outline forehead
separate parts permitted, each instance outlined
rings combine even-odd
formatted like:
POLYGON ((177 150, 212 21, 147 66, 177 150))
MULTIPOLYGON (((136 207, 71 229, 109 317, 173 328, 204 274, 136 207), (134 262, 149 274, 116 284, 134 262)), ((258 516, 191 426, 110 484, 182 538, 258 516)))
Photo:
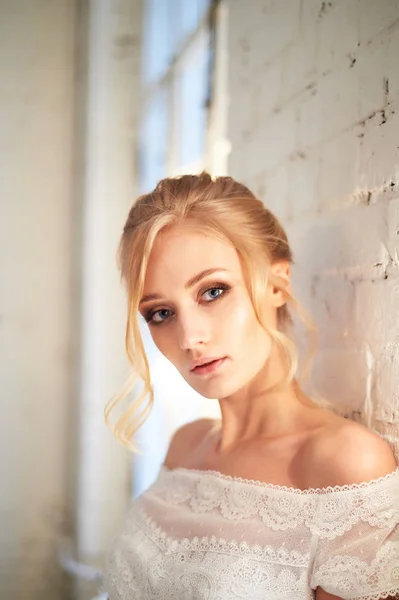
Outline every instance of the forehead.
POLYGON ((170 286, 183 286, 190 278, 206 269, 217 268, 227 269, 235 273, 240 272, 241 267, 238 255, 233 246, 210 235, 196 231, 193 227, 179 226, 163 232, 158 235, 149 258, 145 282, 145 293, 156 291, 155 288, 170 286))

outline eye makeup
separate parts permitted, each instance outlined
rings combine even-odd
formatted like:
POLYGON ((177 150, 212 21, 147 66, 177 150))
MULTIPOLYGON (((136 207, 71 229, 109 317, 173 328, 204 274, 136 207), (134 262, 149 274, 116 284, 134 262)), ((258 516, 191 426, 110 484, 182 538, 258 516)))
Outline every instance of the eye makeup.
MULTIPOLYGON (((222 290, 222 293, 215 297, 204 301, 200 304, 212 304, 226 296, 231 289, 231 286, 225 283, 219 282, 214 283, 210 284, 209 283, 201 288, 198 293, 198 302, 207 293, 214 290, 222 290)), ((166 308, 153 307, 155 308, 150 308, 142 313, 144 318, 149 325, 153 326, 157 326, 161 325, 170 321, 171 317, 170 315, 163 315, 166 317, 160 321, 154 321, 154 318, 157 313, 173 313, 173 310, 166 308)))

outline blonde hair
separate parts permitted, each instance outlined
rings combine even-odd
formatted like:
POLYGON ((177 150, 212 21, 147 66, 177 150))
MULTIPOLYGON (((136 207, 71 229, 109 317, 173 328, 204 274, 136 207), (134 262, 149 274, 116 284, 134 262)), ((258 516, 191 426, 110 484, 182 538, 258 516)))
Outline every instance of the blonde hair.
POLYGON ((296 378, 299 362, 297 347, 290 335, 293 321, 286 303, 277 309, 277 330, 266 325, 264 314, 264 300, 267 283, 284 292, 287 301, 304 324, 314 344, 315 340, 315 330, 309 318, 288 290, 285 280, 272 274, 269 269, 272 264, 282 262, 293 263, 292 253, 285 232, 277 219, 247 187, 230 177, 218 177, 213 180, 207 172, 196 175, 186 175, 161 180, 153 191, 138 198, 129 212, 120 242, 118 255, 121 277, 127 287, 128 309, 125 341, 127 354, 134 371, 122 392, 110 400, 105 409, 105 419, 115 436, 126 446, 133 449, 132 437, 149 415, 154 402, 154 397, 148 362, 139 329, 138 308, 143 292, 147 266, 151 251, 158 234, 166 229, 188 220, 193 222, 203 232, 228 242, 234 246, 240 258, 249 292, 257 318, 275 342, 284 350, 287 361, 287 376, 280 385, 293 384, 298 394, 303 394, 296 378), (141 379, 143 390, 117 421, 113 427, 110 422, 110 414, 116 405, 128 395, 141 379))

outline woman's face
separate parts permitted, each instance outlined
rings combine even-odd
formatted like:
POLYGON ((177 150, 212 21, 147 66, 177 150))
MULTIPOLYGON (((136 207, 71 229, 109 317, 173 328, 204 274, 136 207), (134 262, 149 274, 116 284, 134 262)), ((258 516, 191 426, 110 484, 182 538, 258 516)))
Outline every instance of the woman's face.
MULTIPOLYGON (((240 390, 253 379, 266 364, 271 350, 271 339, 257 319, 244 279, 240 261, 235 249, 230 245, 183 225, 164 232, 158 236, 149 259, 140 311, 148 323, 153 340, 160 351, 178 370, 191 387, 204 396, 210 398, 225 398, 240 390)), ((271 326, 276 326, 276 306, 282 303, 270 286, 266 298, 267 317, 271 326)))

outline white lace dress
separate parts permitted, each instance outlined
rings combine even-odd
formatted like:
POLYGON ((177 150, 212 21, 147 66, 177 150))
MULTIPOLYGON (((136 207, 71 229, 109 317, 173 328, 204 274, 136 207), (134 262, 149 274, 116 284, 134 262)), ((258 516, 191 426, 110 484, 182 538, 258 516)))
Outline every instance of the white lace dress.
POLYGON ((111 600, 306 600, 314 598, 317 586, 344 599, 379 600, 399 593, 399 468, 391 474, 371 482, 331 488, 301 490, 226 476, 216 472, 179 469, 171 471, 163 467, 155 483, 138 499, 133 502, 123 527, 106 559, 105 586, 111 600))

